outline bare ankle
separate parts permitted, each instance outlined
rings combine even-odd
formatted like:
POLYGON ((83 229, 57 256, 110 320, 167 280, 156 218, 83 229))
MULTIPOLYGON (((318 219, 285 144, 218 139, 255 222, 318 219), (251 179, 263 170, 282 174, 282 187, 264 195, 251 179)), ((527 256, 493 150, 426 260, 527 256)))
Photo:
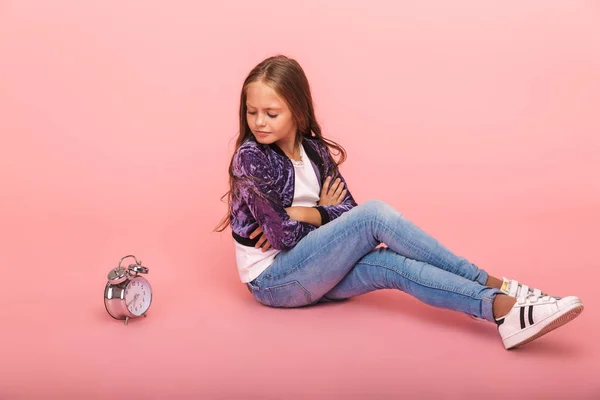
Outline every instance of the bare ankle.
POLYGON ((494 318, 499 318, 503 317, 508 314, 516 302, 515 298, 502 294, 498 294, 495 298, 493 304, 493 312, 494 318))
POLYGON ((503 285, 503 281, 497 278, 490 275, 487 280, 485 286, 492 287, 492 288, 501 289, 502 285, 503 285))

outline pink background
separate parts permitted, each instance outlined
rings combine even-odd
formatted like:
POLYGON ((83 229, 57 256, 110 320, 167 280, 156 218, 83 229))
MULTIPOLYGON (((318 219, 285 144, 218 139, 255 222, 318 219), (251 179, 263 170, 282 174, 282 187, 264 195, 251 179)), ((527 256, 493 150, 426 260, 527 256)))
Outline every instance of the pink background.
POLYGON ((109 2, 0 0, 0 257, 1 277, 0 398, 162 398, 251 399, 340 398, 497 398, 527 394, 539 397, 590 399, 599 397, 598 230, 600 218, 600 7, 593 1, 482 2, 478 1, 242 1, 190 2, 131 1, 109 2), (255 302, 237 278, 230 230, 220 234, 211 232, 226 210, 220 199, 227 189, 227 168, 235 142, 239 93, 244 76, 261 59, 280 52, 298 59, 308 75, 325 135, 343 145, 350 155, 342 170, 359 203, 374 197, 389 202, 453 250, 498 276, 509 276, 557 295, 579 295, 587 308, 574 322, 517 351, 506 352, 494 327, 453 312, 431 308, 400 292, 382 291, 334 305, 293 310, 268 309, 255 302), (101 298, 108 271, 130 252, 147 264, 156 295, 147 318, 125 325, 108 317, 101 298))

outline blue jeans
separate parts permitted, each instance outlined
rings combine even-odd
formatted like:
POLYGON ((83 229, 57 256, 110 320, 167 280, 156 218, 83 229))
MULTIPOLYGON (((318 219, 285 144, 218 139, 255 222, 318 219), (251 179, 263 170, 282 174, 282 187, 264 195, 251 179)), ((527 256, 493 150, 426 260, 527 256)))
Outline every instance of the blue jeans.
POLYGON ((353 208, 336 219, 311 232, 296 244, 292 249, 278 253, 271 265, 253 281, 246 285, 258 302, 271 307, 301 307, 321 302, 345 299, 380 289, 397 289, 407 293, 432 306, 456 311, 493 321, 492 303, 497 294, 503 294, 500 290, 485 286, 489 274, 464 258, 454 254, 392 207, 382 201, 371 200, 353 208), (388 248, 376 247, 383 242, 388 248))

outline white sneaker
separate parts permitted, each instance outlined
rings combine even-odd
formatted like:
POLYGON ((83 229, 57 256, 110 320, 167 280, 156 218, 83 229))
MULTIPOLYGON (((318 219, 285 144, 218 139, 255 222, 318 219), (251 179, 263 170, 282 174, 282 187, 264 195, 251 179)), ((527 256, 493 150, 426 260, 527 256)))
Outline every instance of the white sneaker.
POLYGON ((535 295, 539 297, 544 296, 548 295, 539 289, 532 288, 527 285, 522 284, 515 280, 510 280, 504 277, 503 278, 503 283, 500 289, 503 292, 507 295, 515 298, 523 296, 526 293, 530 293, 535 295))
MULTIPOLYGON (((501 286, 500 290, 505 294, 512 297, 518 297, 524 294, 524 293, 533 294, 539 297, 544 296, 548 295, 540 290, 541 289, 532 288, 527 285, 522 284, 515 280, 510 280, 504 277, 502 277, 503 283, 501 286)), ((470 314, 468 315, 475 320, 482 321, 488 321, 484 319, 470 314)), ((560 299, 560 297, 553 296, 557 299, 560 299)))
POLYGON ((565 324, 578 316, 583 310, 583 305, 580 299, 574 296, 570 296, 563 298, 559 298, 548 296, 539 296, 529 293, 528 295, 519 297, 511 310, 506 316, 496 319, 496 323, 506 349, 510 349, 530 342, 565 324))

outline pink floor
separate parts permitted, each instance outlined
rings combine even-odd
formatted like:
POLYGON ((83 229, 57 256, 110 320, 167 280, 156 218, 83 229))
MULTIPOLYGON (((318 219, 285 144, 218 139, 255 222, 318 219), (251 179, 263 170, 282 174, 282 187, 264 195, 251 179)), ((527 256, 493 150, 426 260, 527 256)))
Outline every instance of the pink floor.
POLYGON ((598 2, 538 1, 523 2, 346 0, 169 2, 146 0, 111 2, 29 0, 0 3, 0 400, 39 399, 178 399, 239 400, 353 399, 600 400, 600 178, 600 29, 598 2), (342 170, 358 202, 376 198, 390 203, 452 250, 495 275, 515 278, 555 295, 579 295, 586 308, 573 322, 515 351, 505 351, 494 326, 451 311, 432 308, 400 292, 382 291, 337 304, 290 310, 269 309, 256 302, 237 278, 231 233, 211 233, 226 208, 218 199, 227 191, 227 169, 234 149, 241 84, 249 71, 261 58, 281 52, 299 60, 309 76, 318 117, 326 137, 342 144, 349 154, 342 170), (138 256, 148 268, 155 295, 148 317, 125 325, 106 314, 102 297, 107 274, 126 253, 138 256))
POLYGON ((525 209, 483 210, 453 210, 452 217, 430 214, 413 216, 449 246, 498 275, 515 277, 559 295, 580 295, 586 307, 580 318, 519 350, 506 352, 493 326, 456 313, 429 307, 397 291, 376 292, 343 303, 291 310, 270 309, 255 302, 237 281, 228 233, 222 235, 200 232, 192 220, 171 222, 187 228, 189 241, 170 240, 171 226, 129 221, 131 227, 120 232, 109 232, 107 223, 47 217, 44 228, 35 229, 36 218, 23 218, 11 227, 12 237, 5 237, 0 263, 12 266, 4 274, 5 286, 0 294, 2 329, 0 373, 0 399, 59 398, 63 399, 128 398, 297 399, 485 398, 504 398, 525 394, 547 399, 598 399, 600 395, 598 327, 597 260, 599 209, 591 207, 572 210, 545 208, 543 212, 525 209), (107 316, 101 297, 106 274, 127 251, 122 242, 148 266, 155 295, 148 318, 131 322, 128 326, 107 316))

